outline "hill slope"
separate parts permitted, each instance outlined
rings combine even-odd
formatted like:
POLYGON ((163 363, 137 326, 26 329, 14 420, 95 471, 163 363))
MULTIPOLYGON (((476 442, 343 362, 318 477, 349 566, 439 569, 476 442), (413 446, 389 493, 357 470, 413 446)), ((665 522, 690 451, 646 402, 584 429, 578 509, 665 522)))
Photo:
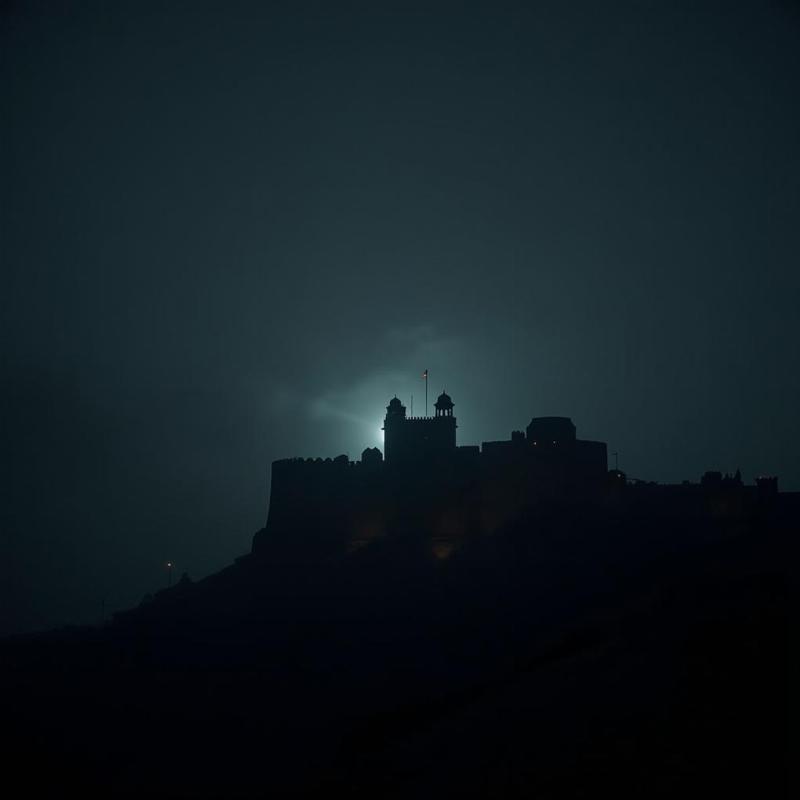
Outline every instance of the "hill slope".
POLYGON ((623 796, 717 795, 744 788, 774 797, 783 795, 787 754, 789 643, 787 610, 794 590, 793 521, 784 519, 676 520, 652 516, 618 517, 590 509, 559 507, 532 514, 491 537, 469 540, 451 552, 434 551, 424 532, 408 531, 349 555, 276 544, 270 553, 248 558, 198 584, 181 584, 102 629, 78 629, 2 642, 6 727, 12 734, 5 765, 33 790, 81 789, 84 795, 206 797, 323 795, 340 788, 352 797, 581 797, 607 790, 623 796))

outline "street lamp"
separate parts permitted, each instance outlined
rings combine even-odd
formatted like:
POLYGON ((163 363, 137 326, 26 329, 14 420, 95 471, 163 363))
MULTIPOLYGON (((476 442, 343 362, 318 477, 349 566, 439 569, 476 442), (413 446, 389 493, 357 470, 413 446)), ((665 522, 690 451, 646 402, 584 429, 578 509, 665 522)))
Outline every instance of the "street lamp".
POLYGON ((172 577, 173 562, 172 561, 168 561, 166 565, 168 569, 168 587, 171 587, 172 577))

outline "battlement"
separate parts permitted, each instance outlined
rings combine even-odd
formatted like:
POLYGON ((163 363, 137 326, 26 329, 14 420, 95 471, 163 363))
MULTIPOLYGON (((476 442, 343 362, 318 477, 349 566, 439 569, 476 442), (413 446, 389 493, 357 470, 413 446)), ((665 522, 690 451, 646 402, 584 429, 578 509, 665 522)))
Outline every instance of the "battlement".
POLYGON ((358 462, 350 461, 347 455, 341 455, 334 458, 309 458, 297 457, 275 460, 272 465, 273 473, 276 468, 280 470, 288 470, 298 472, 303 472, 340 471, 355 467, 358 462))

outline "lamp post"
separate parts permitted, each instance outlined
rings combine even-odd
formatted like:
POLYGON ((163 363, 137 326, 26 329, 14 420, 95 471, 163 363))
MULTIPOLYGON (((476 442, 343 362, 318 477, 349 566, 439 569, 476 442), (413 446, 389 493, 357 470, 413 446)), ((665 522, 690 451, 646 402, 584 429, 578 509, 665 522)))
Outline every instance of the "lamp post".
POLYGON ((168 570, 168 587, 171 587, 172 577, 173 563, 172 561, 168 561, 166 565, 168 570))

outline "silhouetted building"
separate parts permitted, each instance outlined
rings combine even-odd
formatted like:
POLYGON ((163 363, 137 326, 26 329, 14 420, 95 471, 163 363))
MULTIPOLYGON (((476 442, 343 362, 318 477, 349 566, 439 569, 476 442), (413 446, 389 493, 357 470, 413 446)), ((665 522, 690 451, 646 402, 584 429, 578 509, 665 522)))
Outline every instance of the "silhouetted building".
POLYGON ((733 476, 728 473, 723 474, 719 471, 714 470, 705 472, 701 479, 701 486, 705 487, 709 489, 739 487, 742 485, 741 473, 739 468, 733 476))
POLYGON ((367 448, 362 452, 361 463, 367 466, 377 466, 383 463, 383 456, 379 448, 374 447, 372 448, 367 448))
POLYGON ((456 420, 453 414, 454 403, 446 393, 441 393, 435 404, 435 417, 407 417, 405 407, 396 396, 388 404, 384 425, 384 446, 387 464, 399 464, 429 459, 436 459, 453 454, 456 448, 456 420))
POLYGON ((513 431, 510 440, 487 442, 482 443, 482 453, 487 461, 496 467, 511 463, 524 464, 527 471, 536 474, 540 480, 562 479, 567 481, 582 478, 599 480, 607 473, 607 447, 605 443, 577 439, 575 426, 569 417, 534 417, 525 431, 513 431))
POLYGON ((576 441, 576 428, 571 419, 566 417, 539 417, 532 419, 526 430, 527 438, 531 445, 544 448, 555 446, 570 445, 576 441))
POLYGON ((409 529, 424 527, 434 530, 440 542, 472 532, 492 530, 510 515, 547 498, 582 498, 602 492, 607 484, 606 443, 577 440, 575 424, 567 417, 537 417, 527 426, 527 432, 514 431, 509 440, 457 447, 456 436, 457 425, 452 397, 443 392, 434 403, 434 417, 409 417, 397 396, 388 403, 384 425, 385 459, 378 448, 365 448, 360 462, 350 462, 345 455, 332 459, 284 459, 273 463, 268 530, 276 533, 302 530, 327 533, 332 540, 346 540, 348 546, 361 545, 397 526, 409 529))
POLYGON ((777 478, 759 477, 756 487, 743 487, 739 469, 735 474, 707 471, 699 483, 663 484, 629 477, 618 469, 608 471, 606 443, 579 439, 570 417, 533 417, 525 431, 515 430, 507 440, 483 442, 481 446, 457 446, 454 402, 444 392, 436 399, 434 417, 409 417, 397 396, 388 403, 384 424, 385 450, 367 447, 358 462, 351 462, 345 454, 332 459, 299 458, 278 460, 272 463, 271 495, 267 526, 254 538, 254 552, 270 541, 284 543, 289 559, 356 549, 393 532, 403 535, 424 531, 432 538, 437 559, 453 552, 453 543, 468 535, 492 532, 538 508, 567 503, 576 509, 583 504, 599 504, 636 514, 691 518, 702 516, 728 518, 772 507, 778 495, 777 478))

